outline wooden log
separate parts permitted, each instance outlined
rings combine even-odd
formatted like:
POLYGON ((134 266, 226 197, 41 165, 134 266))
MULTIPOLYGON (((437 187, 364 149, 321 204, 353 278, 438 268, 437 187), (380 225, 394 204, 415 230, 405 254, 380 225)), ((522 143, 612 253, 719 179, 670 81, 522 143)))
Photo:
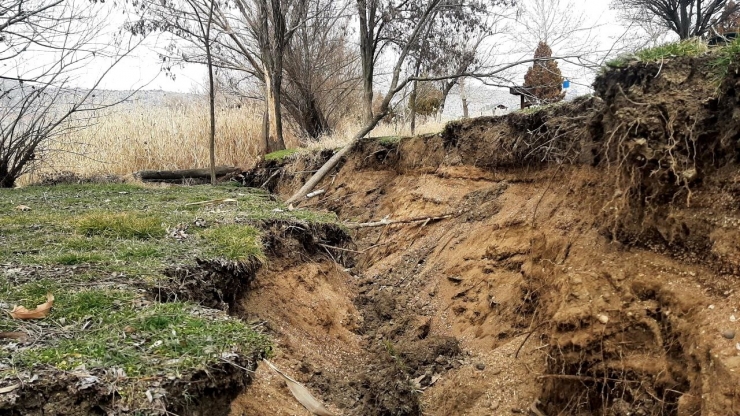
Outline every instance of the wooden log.
MULTIPOLYGON (((170 180, 193 179, 210 179, 211 172, 210 169, 186 169, 184 170, 161 170, 157 171, 151 170, 144 170, 136 172, 132 175, 137 178, 144 181, 163 181, 170 180)), ((216 167, 216 176, 224 176, 230 174, 239 172, 240 168, 225 166, 216 167)))

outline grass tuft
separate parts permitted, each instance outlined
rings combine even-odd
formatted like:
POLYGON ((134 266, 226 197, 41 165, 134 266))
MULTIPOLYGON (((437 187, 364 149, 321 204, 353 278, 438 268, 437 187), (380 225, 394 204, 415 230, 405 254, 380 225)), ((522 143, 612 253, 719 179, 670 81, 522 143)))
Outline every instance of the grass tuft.
POLYGON ((264 157, 264 161, 276 161, 281 162, 293 155, 300 152, 300 149, 285 149, 266 154, 264 157))
POLYGON ((672 58, 690 56, 697 56, 709 51, 709 48, 705 41, 699 38, 691 39, 669 43, 650 48, 643 49, 632 54, 627 54, 619 56, 607 62, 602 70, 602 72, 609 68, 623 68, 629 65, 630 62, 638 61, 647 62, 654 62, 672 58))
POLYGON ((75 228, 78 233, 88 236, 101 236, 111 238, 118 238, 127 239, 134 238, 143 239, 158 238, 165 235, 165 230, 162 226, 162 218, 155 216, 129 212, 118 213, 108 212, 93 212, 82 216, 75 222, 75 228))
POLYGON ((259 237, 259 233, 254 227, 234 224, 230 225, 224 225, 214 228, 206 230, 203 234, 211 246, 211 253, 232 260, 241 261, 254 257, 264 262, 265 258, 259 237))
POLYGON ((717 87, 727 76, 731 67, 739 61, 740 55, 740 38, 736 38, 731 42, 724 46, 718 49, 717 55, 711 63, 716 81, 717 87))
POLYGON ((40 348, 25 350, 16 356, 17 362, 29 366, 44 364, 66 371, 81 367, 122 368, 128 376, 140 376, 170 374, 178 374, 183 371, 202 368, 211 361, 217 360, 222 352, 247 352, 257 350, 265 354, 269 351, 270 345, 268 339, 243 323, 224 315, 204 317, 198 307, 186 303, 148 304, 128 291, 95 289, 75 292, 65 291, 57 292, 57 298, 50 319, 65 324, 59 331, 66 329, 74 332, 74 337, 63 337, 40 348))
POLYGON ((668 58, 691 56, 697 56, 707 52, 709 49, 705 41, 699 38, 690 39, 666 44, 651 48, 648 48, 637 52, 636 57, 642 61, 649 62, 657 61, 668 58))
POLYGON ((378 141, 381 145, 388 146, 393 146, 399 144, 402 138, 401 136, 396 135, 393 135, 389 136, 385 136, 374 138, 373 139, 378 141))

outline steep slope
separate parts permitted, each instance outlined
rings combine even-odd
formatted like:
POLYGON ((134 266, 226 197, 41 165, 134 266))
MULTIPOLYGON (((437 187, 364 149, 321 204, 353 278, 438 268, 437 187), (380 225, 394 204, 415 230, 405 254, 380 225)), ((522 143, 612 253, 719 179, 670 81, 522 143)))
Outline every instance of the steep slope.
MULTIPOLYGON (((298 377, 343 415, 481 415, 519 413, 538 415, 740 415, 738 322, 737 275, 740 270, 740 193, 737 70, 718 82, 712 55, 633 65, 604 74, 595 85, 600 96, 538 111, 452 123, 443 134, 392 141, 366 140, 357 146, 338 172, 318 187, 326 193, 304 202, 302 207, 334 211, 346 222, 413 219, 417 221, 354 229, 351 267, 311 284, 313 272, 298 269, 291 287, 271 294, 277 300, 295 296, 300 300, 286 303, 276 318, 263 308, 265 319, 282 325, 275 333, 288 340, 299 326, 304 334, 279 346, 276 360, 297 373, 298 377), (288 315, 305 316, 300 305, 317 304, 336 293, 353 303, 337 302, 329 325, 304 319, 305 325, 292 325, 288 315), (298 339, 309 344, 301 349, 294 346, 298 339)), ((287 195, 323 158, 295 160, 284 166, 266 165, 246 175, 250 182, 287 195)), ((262 397, 247 391, 242 399, 253 404, 252 410, 234 410, 233 414, 256 414, 268 394, 280 395, 278 402, 291 402, 280 385, 257 381, 262 397)), ((274 408, 270 414, 300 414, 301 409, 274 408)), ((282 272, 263 276, 265 286, 282 272)))

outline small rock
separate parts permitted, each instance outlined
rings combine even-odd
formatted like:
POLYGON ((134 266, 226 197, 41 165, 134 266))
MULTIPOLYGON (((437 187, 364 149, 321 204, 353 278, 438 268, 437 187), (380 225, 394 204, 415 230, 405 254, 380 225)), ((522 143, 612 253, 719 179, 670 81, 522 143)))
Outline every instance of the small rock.
POLYGON ((485 364, 481 363, 479 363, 475 365, 475 368, 480 371, 486 370, 485 369, 485 364))
POLYGON ((447 362, 447 361, 442 355, 438 355, 440 356, 436 357, 435 362, 438 364, 446 364, 447 362))
POLYGON ((713 305, 709 305, 708 308, 709 310, 713 310, 715 307, 715 305, 711 304, 713 305))
POLYGON ((597 317, 598 321, 602 323, 603 324, 607 324, 609 320, 609 318, 608 316, 603 314, 598 314, 597 317))
POLYGON ((736 319, 735 315, 731 315, 729 319, 731 323, 732 322, 736 322, 737 321, 737 317, 736 319))
POLYGON ((721 335, 725 338, 731 340, 735 338, 736 332, 733 330, 723 330, 721 333, 721 335))

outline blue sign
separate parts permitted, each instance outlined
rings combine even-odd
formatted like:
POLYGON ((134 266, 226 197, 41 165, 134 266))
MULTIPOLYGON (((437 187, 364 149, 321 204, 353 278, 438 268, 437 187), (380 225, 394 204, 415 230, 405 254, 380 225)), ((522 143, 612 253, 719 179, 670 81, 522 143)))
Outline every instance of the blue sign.
POLYGON ((566 89, 570 87, 570 81, 566 79, 563 83, 563 88, 566 89))

